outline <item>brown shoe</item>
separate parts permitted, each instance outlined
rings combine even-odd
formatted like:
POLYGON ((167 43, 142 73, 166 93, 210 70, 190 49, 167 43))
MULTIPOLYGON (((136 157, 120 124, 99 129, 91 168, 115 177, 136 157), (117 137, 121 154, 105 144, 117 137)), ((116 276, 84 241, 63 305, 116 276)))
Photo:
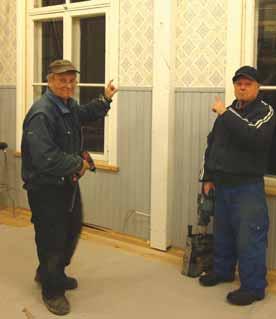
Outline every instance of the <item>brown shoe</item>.
POLYGON ((57 315, 65 315, 69 313, 70 311, 70 306, 69 302, 65 296, 60 296, 53 298, 51 298, 49 299, 44 296, 42 296, 44 303, 49 311, 57 315))

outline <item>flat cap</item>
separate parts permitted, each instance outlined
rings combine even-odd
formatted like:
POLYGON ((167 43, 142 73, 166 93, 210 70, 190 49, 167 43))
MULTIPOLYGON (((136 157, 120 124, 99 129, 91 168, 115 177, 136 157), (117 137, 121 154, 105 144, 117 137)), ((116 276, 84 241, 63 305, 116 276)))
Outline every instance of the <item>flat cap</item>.
POLYGON ((259 82, 260 82, 260 80, 258 72, 254 67, 248 66, 243 66, 237 70, 234 75, 232 79, 233 82, 237 81, 239 77, 240 78, 242 76, 254 81, 259 82))
POLYGON ((56 73, 54 74, 69 72, 75 72, 80 73, 75 67, 71 61, 67 60, 55 60, 49 65, 48 69, 48 73, 56 73))

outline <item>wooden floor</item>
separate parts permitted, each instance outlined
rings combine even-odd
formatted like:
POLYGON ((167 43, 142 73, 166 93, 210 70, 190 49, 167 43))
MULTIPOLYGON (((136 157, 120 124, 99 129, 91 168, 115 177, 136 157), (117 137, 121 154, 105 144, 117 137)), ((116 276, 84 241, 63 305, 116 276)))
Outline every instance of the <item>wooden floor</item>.
MULTIPOLYGON (((145 258, 156 259, 173 264, 180 272, 181 268, 184 251, 180 249, 172 248, 165 252, 150 248, 149 242, 144 240, 123 234, 114 232, 110 230, 84 226, 80 237, 85 240, 92 240, 112 247, 129 251, 142 256, 145 258)), ((13 213, 10 209, 0 209, 0 224, 4 224, 13 227, 29 227, 32 225, 30 221, 30 210, 22 209, 17 208, 13 213)), ((273 269, 268 272, 268 283, 269 281, 268 291, 276 294, 276 269, 273 269)))
MULTIPOLYGON (((169 249, 169 251, 165 252, 153 249, 151 249, 148 241, 121 233, 114 232, 108 229, 84 226, 81 234, 81 238, 85 240, 89 240, 98 241, 105 244, 119 249, 123 249, 129 251, 134 252, 147 258, 156 258, 176 265, 181 267, 182 260, 184 252, 183 250, 174 248, 169 249)), ((32 225, 30 221, 30 211, 25 209, 21 209, 17 208, 14 213, 9 209, 0 209, 0 224, 9 225, 13 227, 27 227, 32 225)))

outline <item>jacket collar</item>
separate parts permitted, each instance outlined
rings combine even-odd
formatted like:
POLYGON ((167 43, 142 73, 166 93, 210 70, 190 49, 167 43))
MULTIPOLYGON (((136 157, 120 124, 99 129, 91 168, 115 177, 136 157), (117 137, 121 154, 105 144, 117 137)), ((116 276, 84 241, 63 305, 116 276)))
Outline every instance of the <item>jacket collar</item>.
POLYGON ((238 100, 234 100, 231 106, 232 108, 241 113, 245 112, 246 114, 247 112, 247 110, 251 109, 257 104, 255 103, 261 101, 261 99, 260 95, 258 95, 255 100, 252 101, 245 105, 245 107, 241 108, 240 107, 240 102, 238 100))
POLYGON ((72 103, 70 103, 74 100, 70 98, 68 101, 68 105, 65 104, 62 99, 55 95, 54 94, 48 87, 45 93, 45 94, 59 109, 62 113, 62 114, 66 114, 71 113, 70 107, 72 103))

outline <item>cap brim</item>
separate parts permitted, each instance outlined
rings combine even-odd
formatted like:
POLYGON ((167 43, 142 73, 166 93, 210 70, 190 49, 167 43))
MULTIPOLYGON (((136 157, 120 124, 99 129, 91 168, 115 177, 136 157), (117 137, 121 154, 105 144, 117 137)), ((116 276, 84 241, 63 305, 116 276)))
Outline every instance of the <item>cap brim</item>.
POLYGON ((253 81, 259 82, 258 80, 254 78, 247 74, 241 73, 237 75, 232 78, 233 83, 234 82, 238 80, 238 78, 243 77, 247 78, 253 81))
POLYGON ((80 73, 78 70, 70 68, 60 68, 56 70, 50 70, 49 74, 50 73, 58 74, 62 73, 71 72, 80 73))

